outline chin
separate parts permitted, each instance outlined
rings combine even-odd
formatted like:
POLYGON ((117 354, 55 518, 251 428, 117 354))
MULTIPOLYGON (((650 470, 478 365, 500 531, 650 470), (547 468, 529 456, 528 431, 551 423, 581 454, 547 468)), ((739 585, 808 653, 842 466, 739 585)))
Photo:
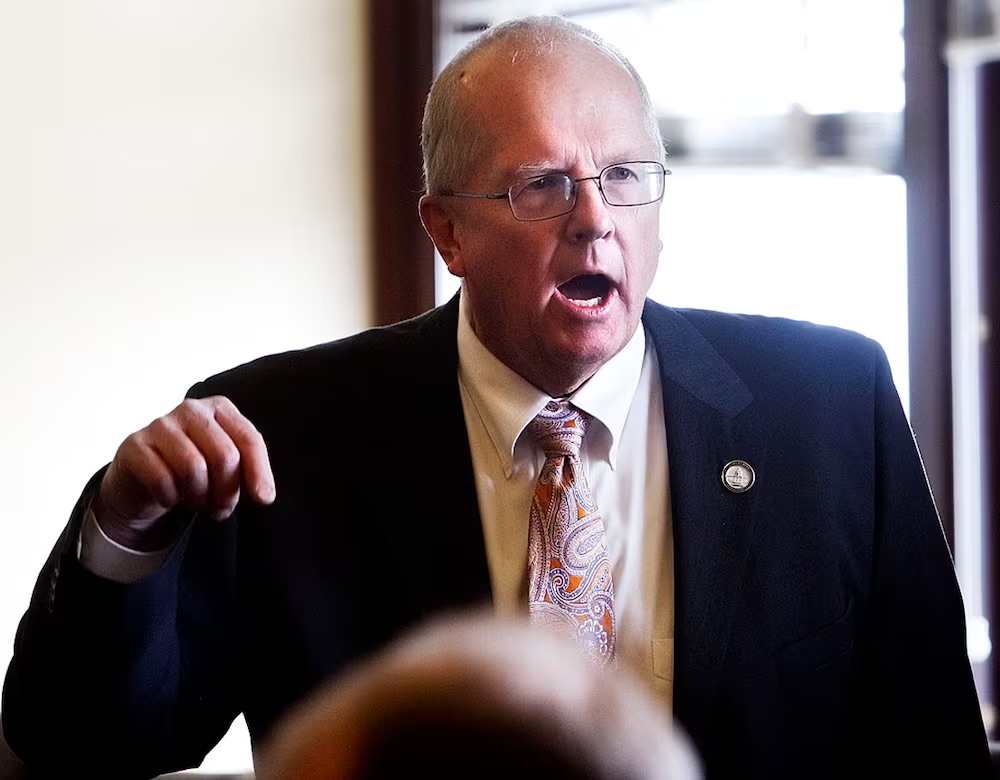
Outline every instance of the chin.
POLYGON ((563 391, 557 395, 565 395, 572 392, 601 368, 618 350, 605 349, 599 350, 562 350, 552 355, 549 363, 550 373, 554 379, 558 375, 563 391))
POLYGON ((620 351, 628 341, 627 337, 617 333, 612 337, 597 337, 593 334, 576 337, 569 336, 563 353, 565 361, 569 364, 573 364, 583 367, 591 366, 595 371, 620 351))

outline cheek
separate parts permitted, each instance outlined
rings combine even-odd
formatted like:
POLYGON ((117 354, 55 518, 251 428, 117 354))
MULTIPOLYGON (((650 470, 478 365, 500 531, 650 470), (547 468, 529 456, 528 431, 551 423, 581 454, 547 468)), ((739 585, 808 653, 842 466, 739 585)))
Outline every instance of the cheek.
POLYGON ((661 246, 658 230, 658 224, 656 220, 645 220, 634 226, 633 230, 628 233, 628 239, 623 248, 628 274, 634 285, 634 291, 644 296, 655 275, 658 265, 661 246))
POLYGON ((496 240, 479 242, 467 255, 467 270, 466 281, 477 300, 478 305, 491 321, 515 321, 520 319, 517 313, 522 310, 534 289, 538 287, 537 280, 531 277, 532 263, 526 259, 524 248, 508 238, 496 236, 496 240))
POLYGON ((541 293, 542 283, 546 277, 547 270, 551 263, 552 247, 545 241, 526 232, 494 236, 494 241, 482 245, 482 250, 489 255, 490 276, 512 294, 524 297, 535 297, 541 293))

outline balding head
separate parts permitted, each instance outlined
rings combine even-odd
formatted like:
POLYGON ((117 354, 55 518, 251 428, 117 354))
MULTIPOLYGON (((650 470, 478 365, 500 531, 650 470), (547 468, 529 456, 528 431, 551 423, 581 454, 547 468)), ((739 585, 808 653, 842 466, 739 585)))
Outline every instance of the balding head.
POLYGON ((663 142, 647 90, 639 75, 624 55, 592 31, 560 17, 538 16, 518 19, 491 27, 468 44, 441 72, 432 86, 425 106, 422 134, 425 186, 430 194, 463 187, 467 173, 487 151, 491 117, 482 105, 484 80, 546 67, 547 61, 554 57, 562 59, 587 50, 599 51, 626 71, 634 82, 647 133, 662 157, 663 142))
POLYGON ((683 733, 671 726, 668 716, 625 672, 599 669, 583 658, 574 642, 530 626, 476 614, 442 619, 421 628, 314 695, 282 722, 262 753, 256 769, 259 780, 294 777, 303 780, 374 780, 402 776, 458 776, 472 764, 469 774, 479 777, 541 776, 595 780, 599 778, 693 780, 701 778, 698 762, 683 733))

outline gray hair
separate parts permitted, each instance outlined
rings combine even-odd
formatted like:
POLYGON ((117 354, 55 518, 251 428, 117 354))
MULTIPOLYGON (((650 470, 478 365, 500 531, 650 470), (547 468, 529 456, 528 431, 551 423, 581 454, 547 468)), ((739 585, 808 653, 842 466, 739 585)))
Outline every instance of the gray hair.
POLYGON ((645 129, 660 151, 659 156, 662 162, 664 145, 647 88, 635 68, 618 49, 587 28, 558 16, 530 16, 492 26, 469 43, 445 66, 432 85, 425 105, 421 142, 426 192, 434 194, 460 187, 462 174, 467 171, 481 152, 483 142, 482 133, 476 117, 470 116, 468 109, 459 98, 457 86, 468 63, 476 56, 494 47, 507 43, 525 47, 533 54, 551 49, 554 43, 590 42, 628 71, 637 86, 643 112, 645 129))

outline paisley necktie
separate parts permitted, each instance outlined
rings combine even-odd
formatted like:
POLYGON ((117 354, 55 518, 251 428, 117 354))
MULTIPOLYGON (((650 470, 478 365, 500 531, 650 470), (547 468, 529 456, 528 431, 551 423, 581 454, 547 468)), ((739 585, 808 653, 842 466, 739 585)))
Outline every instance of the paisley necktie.
POLYGON ((590 417, 565 403, 550 401, 528 426, 546 457, 535 488, 529 520, 528 560, 529 613, 531 622, 572 632, 585 656, 602 666, 614 664, 616 630, 612 576, 603 521, 592 496, 580 457, 580 450, 590 417))

